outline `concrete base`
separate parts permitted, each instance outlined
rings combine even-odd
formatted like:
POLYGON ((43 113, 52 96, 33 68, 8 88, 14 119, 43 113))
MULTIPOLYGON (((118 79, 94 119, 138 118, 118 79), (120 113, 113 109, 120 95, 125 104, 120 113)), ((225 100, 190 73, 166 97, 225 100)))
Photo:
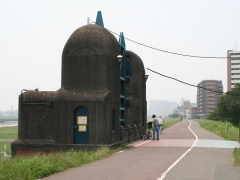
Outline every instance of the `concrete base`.
POLYGON ((23 155, 43 154, 47 154, 55 152, 60 152, 72 150, 92 150, 96 149, 100 147, 105 147, 114 148, 119 146, 124 141, 120 141, 116 143, 112 144, 99 145, 97 144, 53 144, 49 143, 37 144, 31 143, 27 144, 23 143, 20 141, 17 140, 11 144, 12 152, 12 156, 23 155))

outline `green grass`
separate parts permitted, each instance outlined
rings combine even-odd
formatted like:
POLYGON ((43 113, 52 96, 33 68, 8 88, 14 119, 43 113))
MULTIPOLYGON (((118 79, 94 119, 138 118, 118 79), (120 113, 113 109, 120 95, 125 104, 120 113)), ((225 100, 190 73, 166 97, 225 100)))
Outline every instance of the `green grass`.
MULTIPOLYGON (((55 153, 48 155, 42 155, 38 154, 31 156, 17 156, 12 158, 8 158, 4 159, 0 158, 0 180, 4 180, 8 179, 15 180, 33 180, 45 177, 55 173, 63 171, 70 168, 84 165, 107 157, 123 149, 131 148, 125 144, 121 144, 119 148, 113 149, 102 147, 98 149, 90 151, 75 151, 61 152, 55 153)), ((0 130, 0 139, 2 138, 2 134, 7 135, 3 137, 7 139, 12 138, 12 134, 17 135, 17 131, 18 127, 2 127, 0 130)), ((7 155, 11 155, 11 142, 0 142, 0 152, 6 151, 7 155)))
MULTIPOLYGON (((0 142, 0 152, 5 152, 8 154, 6 155, 11 155, 11 142, 0 142), (6 147, 6 150, 3 148, 6 147)), ((0 156, 2 155, 1 153, 0 156)))
MULTIPOLYGON (((238 141, 239 141, 239 128, 238 128, 234 126, 231 123, 227 122, 229 123, 219 121, 207 120, 196 120, 200 125, 201 127, 222 137, 227 140, 238 141)), ((234 161, 236 166, 240 167, 240 148, 235 148, 233 153, 234 161)))
MULTIPOLYGON (((17 139, 18 133, 18 127, 16 126, 12 127, 1 127, 0 130, 0 139, 17 139)), ((11 155, 11 142, 7 142, 5 141, 1 142, 0 140, 0 152, 6 151, 7 155, 11 155), (6 147, 6 150, 3 148, 6 147)), ((0 156, 2 155, 1 153, 0 156)))
POLYGON ((18 126, 13 126, 15 127, 1 127, 0 130, 0 139, 17 139, 18 133, 18 126))
POLYGON ((165 121, 163 127, 165 129, 179 122, 179 119, 177 118, 165 118, 164 121, 165 121))
POLYGON ((235 165, 239 167, 240 167, 240 148, 235 148, 233 153, 235 165))
POLYGON ((0 180, 4 180, 8 179, 15 180, 33 180, 45 177, 55 173, 63 171, 69 168, 80 166, 105 158, 113 154, 115 152, 120 150, 118 149, 112 149, 104 147, 98 148, 100 149, 89 151, 72 151, 59 153, 55 153, 47 155, 37 155, 21 157, 17 157, 6 159, 0 160, 0 180))
POLYGON ((200 126, 205 129, 214 133, 222 137, 227 140, 238 141, 239 139, 239 129, 228 122, 228 123, 220 121, 206 120, 197 120, 195 121, 199 122, 200 126))

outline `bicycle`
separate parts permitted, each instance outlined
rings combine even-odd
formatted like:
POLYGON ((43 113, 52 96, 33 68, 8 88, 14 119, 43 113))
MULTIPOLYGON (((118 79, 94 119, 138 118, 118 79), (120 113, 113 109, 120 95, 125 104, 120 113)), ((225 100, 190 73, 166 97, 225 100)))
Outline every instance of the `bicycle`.
POLYGON ((147 139, 151 140, 153 135, 152 134, 152 130, 150 129, 146 129, 146 131, 143 135, 143 140, 147 140, 147 139))

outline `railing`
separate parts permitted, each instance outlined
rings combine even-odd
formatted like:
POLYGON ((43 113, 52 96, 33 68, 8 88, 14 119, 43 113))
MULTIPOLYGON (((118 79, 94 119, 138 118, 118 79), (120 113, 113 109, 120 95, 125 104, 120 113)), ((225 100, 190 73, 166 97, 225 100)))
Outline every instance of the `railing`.
POLYGON ((138 126, 134 124, 134 140, 140 139, 139 138, 139 126, 138 126))
POLYGON ((127 142, 128 133, 128 129, 123 127, 122 125, 121 128, 121 141, 127 142))
POLYGON ((140 123, 139 126, 138 126, 134 124, 132 128, 129 124, 125 129, 122 125, 120 128, 120 140, 126 142, 124 143, 128 143, 142 138, 143 132, 145 132, 146 128, 142 126, 141 125, 140 123))
POLYGON ((128 125, 128 142, 130 142, 134 140, 134 131, 133 127, 132 127, 128 125))

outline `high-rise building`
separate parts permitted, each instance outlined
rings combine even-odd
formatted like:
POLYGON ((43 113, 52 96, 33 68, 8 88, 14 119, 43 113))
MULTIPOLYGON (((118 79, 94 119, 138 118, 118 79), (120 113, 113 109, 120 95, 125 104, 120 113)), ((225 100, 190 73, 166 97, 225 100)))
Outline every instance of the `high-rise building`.
POLYGON ((197 94, 197 98, 198 116, 199 114, 200 118, 205 119, 210 113, 214 111, 215 107, 216 108, 221 96, 224 94, 219 92, 223 92, 223 88, 222 81, 216 80, 203 80, 198 85, 197 94), (210 91, 206 89, 214 90, 212 91, 210 91), (218 92, 213 92, 213 91, 217 91, 218 92), (201 87, 203 88, 200 88, 201 87))
POLYGON ((229 91, 233 88, 236 83, 240 83, 240 51, 238 51, 228 50, 227 53, 227 91, 229 91))

